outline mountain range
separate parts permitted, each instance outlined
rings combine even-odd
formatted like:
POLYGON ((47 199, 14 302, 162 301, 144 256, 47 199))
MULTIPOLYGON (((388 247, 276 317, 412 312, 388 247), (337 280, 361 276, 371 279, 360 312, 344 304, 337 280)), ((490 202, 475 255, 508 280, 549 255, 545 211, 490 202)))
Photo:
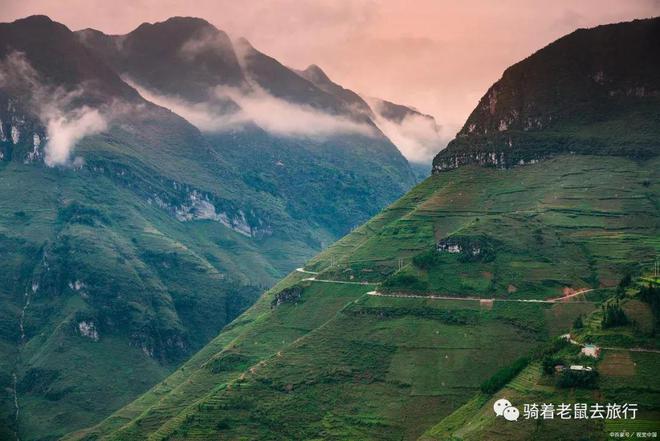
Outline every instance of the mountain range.
POLYGON ((657 20, 637 20, 625 26, 605 25, 590 29, 580 29, 558 40, 505 70, 500 80, 493 84, 470 115, 455 139, 434 158, 434 171, 445 171, 464 164, 475 163, 498 167, 507 167, 539 160, 560 153, 602 154, 646 159, 657 154, 658 125, 654 123, 659 112, 660 68, 655 55, 659 33, 657 20))
POLYGON ((75 32, 43 15, 0 24, 0 333, 0 383, 6 392, 0 401, 2 436, 46 440, 94 423, 147 390, 215 336, 278 279, 396 199, 417 181, 408 162, 375 122, 376 112, 359 95, 332 82, 317 66, 298 73, 255 49, 246 40, 230 41, 226 34, 199 18, 173 18, 161 23, 144 24, 125 36, 109 36, 91 29, 75 32))
POLYGON ((626 427, 622 421, 574 420, 506 422, 492 413, 494 401, 505 396, 523 411, 523 402, 630 402, 639 406, 636 431, 656 431, 660 409, 658 276, 650 271, 660 249, 658 135, 660 18, 576 30, 509 68, 482 98, 454 140, 433 159, 433 174, 418 185, 401 143, 410 139, 407 122, 425 127, 423 142, 438 142, 436 120, 412 108, 355 93, 332 81, 318 66, 296 71, 197 18, 177 17, 117 36, 90 29, 74 32, 42 15, 0 25, 0 383, 7 393, 0 397, 0 438, 23 440, 348 439, 508 439, 602 439, 626 427), (599 359, 581 354, 587 344, 603 350, 599 359), (593 374, 575 374, 569 366, 587 366, 593 374))
MULTIPOLYGON (((605 440, 619 433, 652 433, 659 430, 660 383, 656 374, 660 361, 660 280, 652 268, 660 250, 660 170, 658 142, 660 93, 658 86, 660 18, 576 30, 512 67, 485 94, 454 141, 435 157, 433 174, 384 210, 285 277, 165 380, 97 425, 64 437, 73 440, 305 439, 452 440, 605 440), (637 409, 635 418, 531 418, 527 405, 597 405, 630 403, 637 409), (492 412, 495 401, 505 397, 521 412, 518 421, 508 421, 492 412)), ((323 81, 317 69, 304 76, 323 81)))

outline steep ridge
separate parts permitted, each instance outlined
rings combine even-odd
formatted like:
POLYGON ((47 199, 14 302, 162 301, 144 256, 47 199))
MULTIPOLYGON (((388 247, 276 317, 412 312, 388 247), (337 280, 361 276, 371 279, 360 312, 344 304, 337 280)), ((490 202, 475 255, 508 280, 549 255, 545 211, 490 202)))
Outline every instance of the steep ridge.
POLYGON ((656 49, 660 43, 660 17, 578 30, 556 41, 506 70, 498 81, 483 96, 454 141, 434 158, 434 172, 440 172, 471 163, 500 167, 510 167, 562 153, 610 154, 641 158, 658 155, 657 140, 660 134, 656 116, 660 110, 660 57, 656 49))
MULTIPOLYGON (((302 271, 291 273, 182 367, 156 387, 97 426, 66 438, 91 440, 248 438, 263 439, 357 438, 362 439, 415 439, 477 394, 481 383, 500 369, 569 330, 575 318, 598 309, 598 296, 608 296, 625 271, 650 265, 658 249, 658 159, 638 163, 624 158, 562 156, 512 171, 467 167, 433 176, 371 220, 310 261, 302 271), (596 289, 587 297, 576 297, 572 303, 551 300, 580 289, 596 289), (468 243, 492 246, 488 256, 475 257, 468 243)), ((650 390, 660 390, 660 384, 649 383, 650 390)))
MULTIPOLYGON (((622 130, 619 150, 591 155, 558 151, 523 167, 478 167, 479 162, 438 172, 280 282, 170 377, 96 426, 70 435, 65 439, 152 440, 215 439, 442 439, 448 424, 461 419, 452 413, 471 404, 478 409, 495 397, 479 396, 481 385, 499 371, 545 351, 580 318, 599 313, 601 302, 616 295, 616 286, 626 274, 648 272, 660 248, 659 231, 660 160, 654 155, 638 155, 637 133, 622 130)), ((647 420, 660 411, 658 379, 643 373, 646 390, 640 411, 647 420)), ((626 110, 644 127, 658 127, 644 100, 632 100, 626 110)), ((563 439, 582 439, 585 430, 592 430, 596 439, 606 436, 605 426, 577 423, 560 432, 563 439)), ((485 433, 494 439, 507 439, 511 432, 490 425, 487 432, 475 432, 474 440, 485 433)), ((526 424, 516 439, 527 439, 540 433, 526 424)), ((630 60, 642 70, 655 61, 635 51, 642 59, 630 60)), ((657 346, 657 335, 646 332, 640 341, 657 346)), ((651 350, 644 366, 658 366, 657 354, 651 350)), ((576 119, 572 124, 589 127, 593 121, 576 119)), ((626 397, 610 387, 607 398, 626 397)), ((628 24, 621 24, 621 38, 627 41, 628 24)), ((592 393, 580 390, 578 398, 593 399, 592 393)), ((580 33, 601 33, 600 28, 580 33)), ((582 137, 571 140, 578 146, 582 137)))
MULTIPOLYGON (((366 148, 359 153, 366 158, 358 163, 348 138, 336 149, 341 153, 311 180, 295 170, 296 162, 318 161, 320 171, 324 155, 294 154, 300 144, 285 142, 291 159, 279 157, 271 148, 279 141, 254 126, 241 133, 209 136, 177 114, 146 100, 105 61, 114 57, 120 40, 132 51, 125 65, 164 88, 178 83, 181 72, 172 64, 168 70, 153 62, 153 72, 138 70, 157 42, 151 26, 140 26, 132 39, 110 39, 90 31, 84 33, 105 47, 105 52, 80 44, 81 36, 42 15, 0 25, 0 251, 0 353, 0 383, 7 392, 0 401, 3 430, 22 439, 48 439, 93 423, 142 393, 202 346, 256 299, 262 290, 352 227, 355 218, 367 218, 404 191, 412 182, 408 163, 387 140, 365 137, 379 155, 366 148), (261 166, 277 177, 285 159, 291 169, 286 176, 295 192, 277 188, 249 162, 264 156, 261 166), (323 212, 313 212, 328 194, 336 205, 323 212), (240 160, 228 154, 232 148, 253 153, 240 160), (236 140, 251 134, 245 145, 236 140), (305 194, 307 199, 296 201, 297 194, 305 194), (353 195, 344 190, 358 188, 353 195)), ((220 70, 228 87, 246 82, 232 50, 218 55, 217 42, 225 42, 215 28, 199 31, 201 24, 174 20, 167 32, 183 41, 191 31, 213 36, 212 50, 193 48, 204 60, 183 61, 179 68, 200 67, 181 84, 181 93, 191 98, 206 93, 210 75, 216 82, 220 70)), ((221 99, 213 105, 236 110, 237 104, 221 99)), ((156 52, 151 55, 167 62, 166 53, 156 52)))
POLYGON ((311 82, 322 90, 341 99, 346 104, 347 108, 351 108, 355 111, 361 112, 368 116, 372 116, 373 112, 365 100, 356 93, 333 82, 319 66, 315 65, 310 65, 305 70, 297 71, 298 74, 311 82))
POLYGON ((76 32, 82 42, 96 52, 120 73, 128 73, 140 82, 164 93, 181 96, 193 101, 201 101, 207 99, 209 84, 241 87, 246 81, 229 37, 202 19, 175 17, 161 23, 152 24, 144 23, 127 35, 117 36, 110 36, 93 29, 87 29, 76 32))

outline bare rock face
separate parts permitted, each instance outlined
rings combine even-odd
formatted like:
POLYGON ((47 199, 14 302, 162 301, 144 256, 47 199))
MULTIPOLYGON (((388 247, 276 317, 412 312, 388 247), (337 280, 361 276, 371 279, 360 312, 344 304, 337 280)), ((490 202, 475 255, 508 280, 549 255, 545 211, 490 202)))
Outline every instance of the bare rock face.
POLYGON ((434 158, 434 174, 469 164, 503 168, 532 163, 553 155, 567 153, 625 156, 636 158, 650 157, 658 153, 657 141, 660 130, 657 114, 660 110, 660 57, 656 51, 660 41, 660 18, 656 18, 578 30, 556 41, 506 70, 498 81, 490 87, 453 141, 434 158))
POLYGON ((301 300, 303 291, 301 287, 297 286, 292 287, 284 289, 277 294, 274 298, 271 303, 271 308, 274 308, 283 304, 288 303, 296 303, 301 300))

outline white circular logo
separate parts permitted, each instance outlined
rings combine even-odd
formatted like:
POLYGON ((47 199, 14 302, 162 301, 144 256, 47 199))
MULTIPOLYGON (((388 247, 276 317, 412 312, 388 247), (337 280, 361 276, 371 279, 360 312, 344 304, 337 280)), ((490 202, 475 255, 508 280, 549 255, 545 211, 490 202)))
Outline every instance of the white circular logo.
POLYGON ((498 400, 494 403, 493 408, 494 411, 497 416, 502 416, 505 409, 512 406, 511 402, 506 399, 503 398, 498 400))
POLYGON ((508 421, 517 421, 517 418, 518 420, 520 414, 518 409, 516 407, 510 406, 504 410, 503 414, 504 418, 508 421))

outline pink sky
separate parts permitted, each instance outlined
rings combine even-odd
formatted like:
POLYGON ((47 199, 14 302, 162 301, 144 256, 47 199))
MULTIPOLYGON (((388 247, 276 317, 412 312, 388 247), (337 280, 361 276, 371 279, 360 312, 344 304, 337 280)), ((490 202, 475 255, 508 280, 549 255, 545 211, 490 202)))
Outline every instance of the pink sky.
POLYGON ((303 68, 312 63, 318 64, 337 82, 367 96, 375 96, 413 106, 436 117, 448 138, 456 132, 489 86, 498 79, 505 68, 576 28, 660 15, 660 0, 500 0, 496 1, 394 0, 260 0, 248 1, 226 0, 114 0, 110 1, 74 0, 11 0, 0 8, 0 21, 6 22, 32 14, 45 14, 75 30, 88 27, 115 34, 129 32, 143 22, 161 21, 175 15, 202 17, 230 34, 233 39, 244 35, 258 49, 295 68, 303 68))

